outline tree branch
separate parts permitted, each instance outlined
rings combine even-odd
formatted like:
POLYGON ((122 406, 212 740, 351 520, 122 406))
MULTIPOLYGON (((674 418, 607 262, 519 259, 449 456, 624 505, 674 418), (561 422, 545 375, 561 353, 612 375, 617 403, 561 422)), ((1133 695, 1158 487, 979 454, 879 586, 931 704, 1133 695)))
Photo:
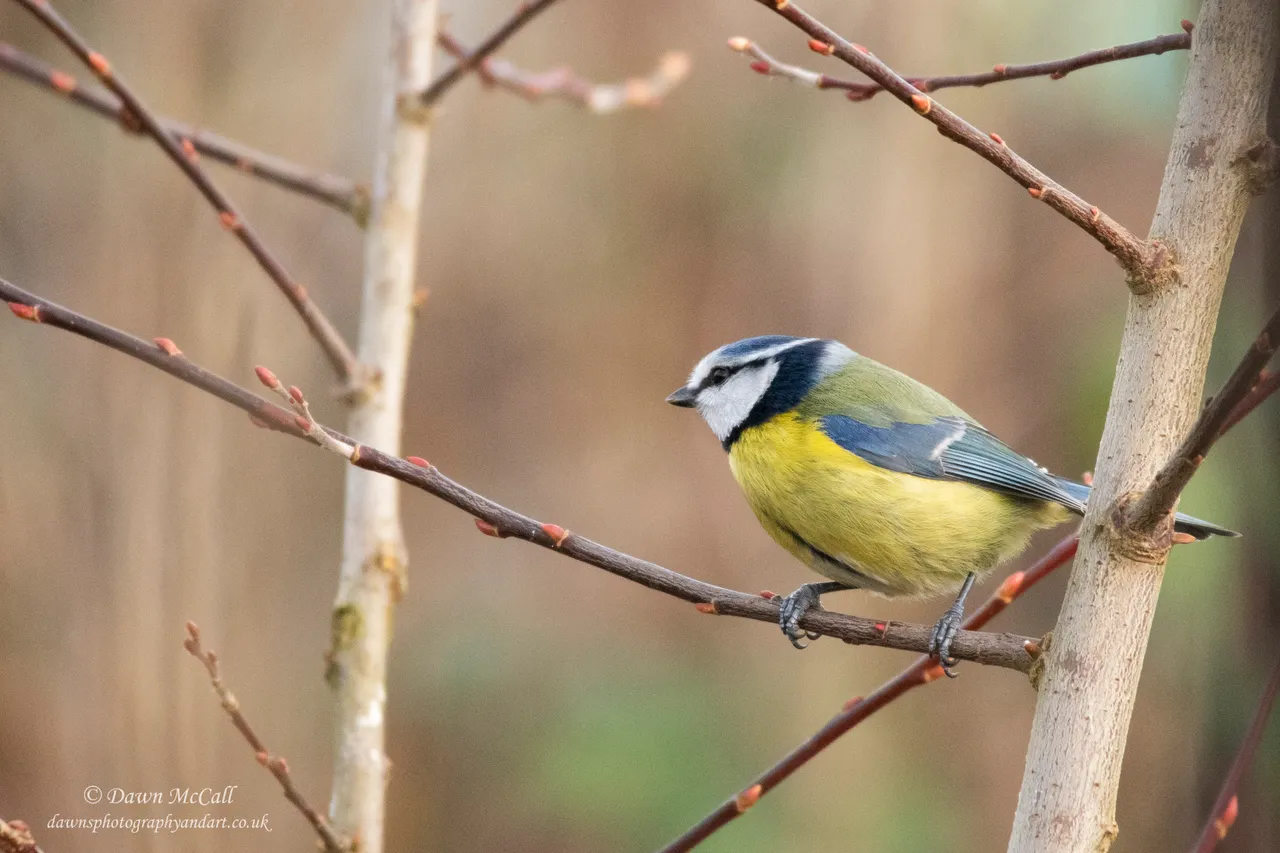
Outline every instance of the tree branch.
MULTIPOLYGON (((165 117, 158 117, 158 122, 180 147, 187 139, 200 154, 287 190, 309 197, 349 215, 360 224, 367 218, 368 189, 344 177, 315 171, 277 156, 259 151, 222 135, 165 117)), ((113 94, 83 86, 76 78, 7 43, 0 42, 0 69, 47 91, 63 95, 68 101, 115 123, 123 130, 134 135, 141 135, 143 128, 133 119, 133 115, 113 94)))
POLYGON ((477 67, 516 33, 533 19, 557 0, 532 0, 532 2, 523 2, 514 14, 464 58, 424 89, 419 97, 422 106, 431 107, 467 73, 477 67))
POLYGON ((337 836, 322 815, 317 812, 295 786, 286 761, 283 757, 271 754, 265 744, 258 736, 240 710, 239 701, 221 679, 217 655, 212 651, 202 649, 199 630, 195 623, 188 621, 186 627, 188 636, 184 641, 184 648, 203 665, 209 676, 212 687, 233 724, 254 751, 256 760, 277 779, 285 796, 311 824, 328 853, 345 853, 349 848, 337 836))
POLYGON ((1244 776, 1250 769, 1256 757, 1280 688, 1280 657, 1278 657, 1265 685, 1249 727, 1225 778, 1220 791, 1194 849, 1194 853, 1211 853, 1226 835, 1237 817, 1239 807, 1237 793, 1244 776))
MULTIPOLYGON (((982 87, 990 84, 1033 77, 1046 76, 1053 80, 1061 79, 1073 71, 1097 65, 1149 55, 1158 55, 1170 50, 1188 50, 1191 44, 1191 22, 1183 20, 1183 32, 1158 36, 1147 40, 1091 51, 1063 59, 1020 65, 996 64, 991 71, 971 74, 924 77, 905 76, 905 81, 922 93, 957 87, 982 87)), ((885 88, 880 84, 860 82, 826 75, 778 61, 753 42, 745 38, 738 37, 729 40, 730 49, 752 56, 751 69, 766 76, 779 76, 819 89, 834 89, 844 91, 848 99, 855 102, 866 101, 885 88)))
MULTIPOLYGON (((430 139, 430 111, 414 102, 414 95, 430 82, 437 35, 438 11, 437 0, 394 0, 390 13, 391 46, 385 78, 370 217, 366 232, 358 347, 360 362, 376 372, 379 379, 353 400, 348 429, 353 438, 344 445, 370 444, 400 453, 406 380, 412 340, 421 215, 430 139)), ((351 468, 346 473, 342 557, 333 611, 326 678, 335 699, 335 763, 329 815, 341 832, 359 841, 360 853, 381 853, 384 844, 385 796, 390 765, 385 753, 387 673, 394 607, 406 588, 408 557, 400 515, 400 494, 396 482, 351 468)))
POLYGON ((997 133, 985 134, 919 90, 862 46, 851 43, 789 0, 755 0, 811 36, 810 48, 817 52, 834 56, 863 73, 935 126, 941 134, 978 154, 1028 190, 1032 197, 1042 201, 1096 239, 1104 248, 1115 256, 1127 273, 1130 289, 1135 293, 1150 293, 1176 279, 1177 269, 1168 250, 1157 241, 1143 241, 1105 214, 1050 178, 1012 150, 997 133))
POLYGON ((1264 138, 1267 98, 1277 56, 1275 4, 1267 0, 1205 0, 1201 11, 1150 238, 1176 250, 1180 285, 1130 299, 1109 408, 1098 455, 1097 476, 1081 530, 1081 543, 1045 664, 1008 853, 1074 853, 1108 850, 1116 836, 1115 807, 1123 756, 1171 537, 1167 528, 1147 536, 1117 520, 1117 509, 1147 486, 1197 418, 1211 344, 1232 255, 1254 186, 1240 160, 1264 138))
POLYGON ((39 20, 90 69, 109 90, 118 97, 132 118, 180 168, 218 213, 222 226, 236 236, 295 308, 341 378, 353 388, 366 381, 351 350, 337 330, 311 299, 304 287, 296 281, 268 249, 256 232, 197 163, 198 158, 193 142, 189 147, 179 143, 114 70, 106 58, 88 45, 46 0, 15 0, 39 20))
MULTIPOLYGON (((740 816, 766 793, 776 787, 863 720, 912 689, 932 682, 942 677, 943 671, 934 658, 922 657, 866 697, 856 697, 846 702, 841 711, 812 736, 690 829, 662 849, 659 853, 681 853, 691 850, 719 829, 740 816)), ((1078 539, 1073 534, 1063 539, 1027 570, 1011 574, 982 606, 964 621, 965 630, 976 631, 1005 609, 1009 604, 1054 570, 1068 562, 1076 552, 1078 539)))
MULTIPOLYGON (((474 517, 480 531, 490 536, 519 538, 609 572, 630 581, 697 605, 699 612, 748 618, 777 625, 778 606, 770 599, 712 585, 608 547, 549 523, 542 523, 498 504, 447 477, 420 457, 397 457, 360 443, 334 429, 319 427, 340 443, 355 446, 349 461, 358 467, 388 476, 431 494, 474 517)), ((0 279, 0 295, 17 317, 72 332, 138 359, 247 412, 255 424, 318 444, 306 419, 271 402, 191 362, 171 340, 159 337, 150 343, 34 295, 0 279)), ((851 643, 923 653, 928 649, 929 626, 858 617, 814 609, 800 623, 804 629, 851 643)), ((1029 672, 1038 653, 1038 640, 1014 635, 961 631, 952 645, 954 658, 1029 672)), ((263 368, 258 377, 271 389, 279 382, 263 368)), ((300 404, 301 392, 285 389, 293 404, 300 404)))
MULTIPOLYGON (((548 98, 555 98, 584 107, 597 114, 613 113, 629 107, 655 107, 673 89, 687 77, 690 66, 688 55, 672 51, 661 58, 656 69, 648 77, 628 79, 620 83, 596 83, 576 75, 566 66, 539 73, 526 71, 495 57, 487 57, 475 67, 476 74, 486 86, 496 86, 515 93, 532 102, 548 98)), ((448 54, 461 61, 468 61, 472 53, 448 32, 440 31, 437 41, 448 54)))
POLYGON ((1157 474, 1149 487, 1124 515, 1124 523, 1137 533, 1149 535, 1172 514, 1181 494, 1213 445, 1230 423, 1240 420, 1235 414, 1242 404, 1255 399, 1254 406, 1274 390, 1278 380, 1273 376, 1266 378, 1264 369, 1280 346, 1280 308, 1273 314, 1219 392, 1208 402, 1185 439, 1157 474))

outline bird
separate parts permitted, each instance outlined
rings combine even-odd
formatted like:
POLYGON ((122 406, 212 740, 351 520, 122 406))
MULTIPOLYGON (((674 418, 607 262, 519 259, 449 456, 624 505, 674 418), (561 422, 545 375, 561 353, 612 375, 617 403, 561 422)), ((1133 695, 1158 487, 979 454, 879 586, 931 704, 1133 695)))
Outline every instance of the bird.
MULTIPOLYGON (((923 384, 832 339, 766 335, 736 341, 712 351, 697 363, 685 384, 665 399, 674 406, 697 409, 727 453, 731 471, 762 527, 781 547, 830 581, 804 584, 780 601, 779 626, 794 646, 802 648, 817 637, 800 629, 799 622, 827 593, 859 588, 890 597, 929 597, 955 592, 954 602, 932 628, 928 650, 953 677, 950 647, 962 621, 965 600, 976 579, 1023 551, 1033 533, 1083 515, 1091 487, 1055 475, 1004 443, 947 398, 923 384)), ((1198 540, 1239 533, 1178 513, 1174 530, 1198 540)))

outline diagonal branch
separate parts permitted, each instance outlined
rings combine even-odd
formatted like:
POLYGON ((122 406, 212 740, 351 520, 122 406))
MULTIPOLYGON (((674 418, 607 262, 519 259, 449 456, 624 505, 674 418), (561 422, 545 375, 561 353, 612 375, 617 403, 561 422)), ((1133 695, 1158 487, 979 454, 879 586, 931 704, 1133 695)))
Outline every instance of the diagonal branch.
MULTIPOLYGON (((344 177, 315 171, 277 156, 260 151, 216 133, 168 118, 158 117, 158 121, 180 147, 188 139, 197 152, 252 176, 321 202, 349 215, 359 223, 368 215, 369 189, 344 177)), ((48 91, 64 95, 68 101, 118 124, 121 129, 132 134, 141 134, 143 129, 117 97, 107 92, 83 86, 76 78, 9 44, 0 42, 0 69, 48 91)))
POLYGON ((286 761, 283 757, 272 754, 241 712, 238 700, 222 680, 217 656, 214 652, 203 648, 198 628, 194 622, 187 621, 186 625, 187 637, 183 644, 186 651, 203 665, 221 705, 233 724, 254 751, 256 760, 277 779, 285 796, 311 824, 328 853, 344 853, 350 848, 340 840, 324 817, 311 806, 304 796, 295 786, 286 761))
POLYGON ((851 43, 789 0, 755 0, 810 35, 810 48, 825 55, 832 55, 864 74, 937 127, 941 134, 978 154, 1028 190, 1032 197, 1042 201, 1090 235, 1118 260, 1127 273, 1130 289, 1137 294, 1150 293, 1176 279, 1176 267, 1169 251, 1162 244, 1142 240, 1105 214, 1039 170, 1015 152, 995 133, 985 134, 956 114, 926 95, 862 46, 851 43))
POLYGON ((1252 765, 1256 757, 1280 688, 1280 657, 1278 657, 1264 688, 1248 730, 1239 748, 1225 779, 1195 848, 1193 853, 1211 853, 1228 832, 1238 813, 1237 792, 1244 776, 1252 765))
POLYGON ((1180 495, 1218 438, 1240 418, 1235 415, 1243 403, 1258 403, 1275 389, 1276 377, 1266 375, 1264 368, 1280 346, 1280 309, 1277 308, 1221 389, 1206 406, 1182 443, 1155 477, 1151 485, 1126 513, 1126 524, 1136 531, 1151 532, 1172 513, 1180 495))
MULTIPOLYGON (((1020 65, 996 64, 991 71, 971 74, 903 78, 921 93, 959 87, 982 87, 990 84, 1034 77, 1046 76, 1053 80, 1061 79, 1072 71, 1107 63, 1150 55, 1158 55, 1170 50, 1188 50, 1191 45, 1192 23, 1183 20, 1183 32, 1157 36, 1146 40, 1091 51, 1063 59, 1020 65)), ((814 88, 843 90, 850 101, 860 102, 868 100, 885 87, 877 83, 866 83, 833 77, 779 61, 750 40, 739 37, 729 40, 729 46, 735 51, 747 54, 754 59, 750 67, 758 73, 786 78, 814 88)))
MULTIPOLYGON (((687 831, 662 849, 659 853, 683 853, 692 849, 718 830, 741 815, 764 794, 776 787, 863 720, 912 689, 933 682, 943 675, 942 667, 932 658, 922 657, 867 696, 848 700, 841 711, 812 736, 755 779, 741 792, 725 802, 687 831)), ((1078 538, 1073 534, 1063 539, 1030 568, 1010 575, 991 598, 964 621, 965 630, 977 630, 986 624, 1016 599, 1054 570, 1070 561, 1076 552, 1078 538)))
POLYGON ((337 330, 311 299, 304 287, 293 278, 225 195, 211 180, 197 163, 196 149, 179 143, 114 70, 104 56, 92 49, 46 0, 15 0, 37 18, 82 61, 87 65, 110 91, 117 96, 139 126, 150 135, 196 186, 218 213, 222 226, 237 237, 295 308, 341 378, 351 386, 361 384, 367 377, 362 376, 355 355, 337 330))
POLYGON ((557 0, 533 0, 522 4, 514 14, 464 58, 460 59, 455 65, 430 84, 419 96, 422 107, 431 107, 467 73, 476 68, 488 57, 500 48, 517 32, 557 0))
MULTIPOLYGON (((655 70, 646 77, 628 79, 620 83, 596 83, 575 74, 566 66, 542 72, 529 72, 501 59, 490 57, 483 59, 476 67, 476 74, 486 86, 496 86, 515 93, 532 102, 551 97, 582 106, 597 114, 613 113, 629 107, 654 107, 673 89, 687 77, 690 66, 688 55, 678 52, 670 52, 661 57, 655 70)), ((472 52, 448 32, 442 31, 438 35, 439 46, 456 59, 467 62, 472 52)))
MULTIPOLYGON (((558 525, 539 522, 503 506, 455 482, 418 457, 400 458, 361 444, 335 430, 318 426, 296 411, 286 410, 191 362, 172 341, 160 337, 150 343, 36 296, 0 279, 0 296, 20 318, 70 331, 142 361, 246 411, 255 424, 320 444, 307 433, 320 427, 345 447, 341 454, 359 468, 383 474, 435 496, 474 517, 480 531, 490 536, 519 538, 578 560, 659 592, 693 603, 700 612, 741 617, 777 624, 778 606, 767 595, 756 596, 703 582, 574 534, 558 525)), ((803 629, 851 643, 927 653, 930 626, 856 617, 815 609, 800 622, 803 629)), ((1038 655, 1038 641, 1015 635, 960 631, 952 647, 953 657, 1027 673, 1038 655)), ((279 383, 263 368, 258 377, 274 391, 279 383)), ((285 389, 285 393, 301 406, 301 392, 285 389)))

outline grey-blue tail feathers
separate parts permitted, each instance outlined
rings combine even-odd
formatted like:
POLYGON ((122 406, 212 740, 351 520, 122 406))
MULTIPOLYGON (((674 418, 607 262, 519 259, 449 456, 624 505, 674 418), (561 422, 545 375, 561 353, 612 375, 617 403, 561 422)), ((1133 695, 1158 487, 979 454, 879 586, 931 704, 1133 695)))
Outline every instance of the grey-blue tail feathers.
MULTIPOLYGON (((1240 534, 1209 522, 1180 513, 1175 516, 1175 531, 1189 534, 1199 541, 1212 536, 1236 537, 1240 534)), ((1074 511, 1081 513, 1092 489, 1088 486, 1059 477, 1055 477, 1060 486, 1073 498, 1078 501, 1079 506, 1067 506, 1074 511)))

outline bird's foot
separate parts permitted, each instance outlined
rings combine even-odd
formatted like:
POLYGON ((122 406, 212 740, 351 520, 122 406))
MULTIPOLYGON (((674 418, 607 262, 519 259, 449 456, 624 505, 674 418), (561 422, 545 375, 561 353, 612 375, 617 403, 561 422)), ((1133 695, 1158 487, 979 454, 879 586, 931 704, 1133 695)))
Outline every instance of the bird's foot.
POLYGON ((805 649, 808 644, 805 640, 816 640, 821 635, 799 629, 799 622, 810 609, 821 609, 820 598, 823 593, 847 589, 845 585, 837 583, 811 583, 803 585, 791 594, 779 599, 779 624, 782 631, 796 649, 805 649))
POLYGON ((965 600, 975 581, 975 574, 970 572, 966 577, 954 602, 938 621, 932 629, 928 648, 930 655, 936 656, 945 674, 950 678, 958 677, 952 670, 957 661, 950 656, 950 646, 962 624, 965 600))
POLYGON ((947 610, 934 626, 931 632, 928 651, 930 655, 936 656, 945 674, 951 678, 957 677, 956 673, 951 670, 958 662, 950 656, 950 646, 958 631, 963 619, 963 605, 957 602, 947 610))

